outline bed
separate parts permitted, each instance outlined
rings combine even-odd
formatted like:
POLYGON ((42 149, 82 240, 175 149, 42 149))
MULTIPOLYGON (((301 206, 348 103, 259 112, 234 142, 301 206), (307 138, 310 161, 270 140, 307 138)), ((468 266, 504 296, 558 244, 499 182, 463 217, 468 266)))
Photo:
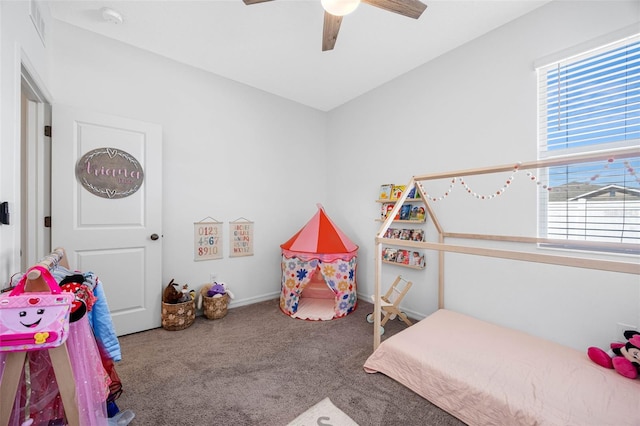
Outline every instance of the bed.
MULTIPOLYGON (((535 250, 538 244, 549 244, 557 241, 536 237, 445 232, 429 204, 433 199, 424 190, 423 183, 430 180, 447 179, 451 181, 467 176, 520 170, 535 169, 597 161, 602 163, 640 157, 640 148, 633 148, 572 157, 567 160, 554 159, 460 171, 413 176, 376 236, 376 270, 374 296, 373 352, 363 365, 367 373, 382 373, 402 384, 469 425, 574 425, 579 426, 640 425, 640 380, 629 379, 593 363, 584 352, 446 309, 444 298, 444 253, 453 253, 600 270, 625 274, 640 275, 640 264, 634 259, 609 260, 596 257, 550 254, 535 250), (401 241, 403 246, 438 251, 438 310, 417 323, 382 342, 380 333, 382 261, 383 246, 398 244, 397 240, 385 238, 386 232, 413 187, 420 193, 437 234, 437 241, 401 241), (523 244, 533 248, 522 249, 523 244)), ((598 248, 590 242, 580 241, 575 244, 591 249, 598 248)))
POLYGON ((640 425, 640 380, 625 379, 613 370, 605 369, 591 362, 585 353, 521 332, 496 325, 445 309, 440 309, 416 324, 385 340, 363 365, 367 373, 382 373, 397 381, 466 423, 472 425, 575 425, 579 426, 640 425))

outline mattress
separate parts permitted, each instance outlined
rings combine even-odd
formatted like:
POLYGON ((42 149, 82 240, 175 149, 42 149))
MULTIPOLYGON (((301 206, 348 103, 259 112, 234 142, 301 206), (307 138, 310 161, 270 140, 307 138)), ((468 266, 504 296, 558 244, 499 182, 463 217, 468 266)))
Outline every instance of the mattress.
POLYGON ((520 332, 475 319, 455 312, 442 309, 384 341, 365 362, 364 368, 367 373, 382 373, 399 382, 469 425, 574 425, 579 426, 640 425, 640 381, 626 378, 613 371, 599 366, 589 360, 586 353, 520 332))

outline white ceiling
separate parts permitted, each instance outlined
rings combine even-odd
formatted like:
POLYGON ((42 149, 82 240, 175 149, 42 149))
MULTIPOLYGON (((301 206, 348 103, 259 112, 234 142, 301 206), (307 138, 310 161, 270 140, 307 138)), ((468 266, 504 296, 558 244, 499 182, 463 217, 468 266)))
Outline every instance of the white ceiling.
POLYGON ((240 0, 167 0, 163 1, 141 0, 48 0, 48 4, 54 18, 126 43, 323 111, 328 111, 451 50, 549 2, 545 0, 421 0, 429 6, 420 18, 415 20, 362 3, 354 13, 344 17, 334 51, 322 52, 323 10, 319 0, 279 0, 247 6, 240 0), (104 7, 111 7, 123 15, 124 23, 115 25, 102 19, 100 11, 104 7))

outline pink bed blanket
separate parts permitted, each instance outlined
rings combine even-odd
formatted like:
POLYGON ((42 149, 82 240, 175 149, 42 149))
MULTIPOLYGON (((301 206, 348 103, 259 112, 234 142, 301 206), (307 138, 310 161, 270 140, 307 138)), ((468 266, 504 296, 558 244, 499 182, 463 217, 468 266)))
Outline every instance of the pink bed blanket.
POLYGON ((623 377, 614 371, 598 366, 589 360, 586 353, 517 331, 442 309, 403 331, 385 340, 363 365, 367 373, 380 372, 399 382, 469 425, 574 425, 579 426, 640 425, 640 379, 634 380, 623 377))

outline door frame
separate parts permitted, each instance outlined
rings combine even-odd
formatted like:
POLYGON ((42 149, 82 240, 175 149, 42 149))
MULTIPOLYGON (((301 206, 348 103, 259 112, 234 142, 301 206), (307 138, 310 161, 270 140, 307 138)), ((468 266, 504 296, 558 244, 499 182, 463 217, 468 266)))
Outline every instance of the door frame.
POLYGON ((50 228, 44 226, 44 218, 51 215, 51 150, 50 137, 45 136, 44 127, 51 124, 51 107, 50 96, 28 62, 23 60, 21 64, 20 138, 21 142, 20 157, 20 252, 21 270, 25 270, 31 265, 36 263, 51 251, 51 233, 50 228))

